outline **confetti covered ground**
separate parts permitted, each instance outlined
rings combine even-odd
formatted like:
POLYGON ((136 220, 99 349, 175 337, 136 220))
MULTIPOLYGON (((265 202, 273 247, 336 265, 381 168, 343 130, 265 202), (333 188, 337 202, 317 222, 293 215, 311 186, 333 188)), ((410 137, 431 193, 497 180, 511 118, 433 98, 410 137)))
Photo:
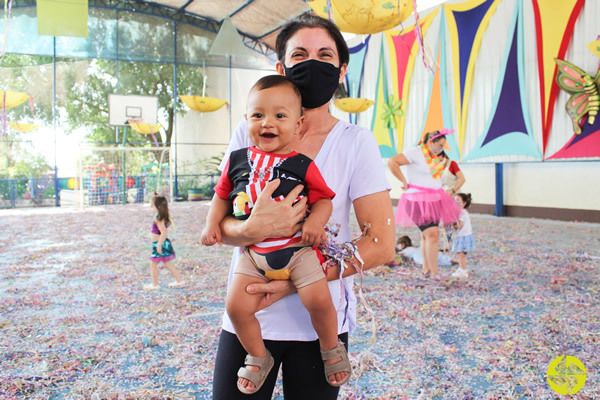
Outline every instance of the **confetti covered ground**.
MULTIPOLYGON (((197 243, 208 207, 202 202, 172 203, 171 212, 176 225, 169 233, 178 257, 175 262, 191 283, 184 289, 166 288, 171 279, 166 270, 161 271, 161 289, 155 293, 144 292, 142 285, 149 282, 148 260, 151 213, 148 204, 83 209, 58 208, 0 210, 0 399, 209 399, 231 247, 204 248, 197 243)), ((378 267, 364 274, 363 294, 376 316, 374 342, 370 317, 363 307, 359 307, 359 327, 350 340, 353 379, 341 389, 340 399, 547 399, 562 398, 548 387, 546 372, 550 361, 564 353, 578 358, 586 366, 587 382, 572 399, 600 399, 598 379, 600 334, 599 314, 600 225, 472 215, 478 249, 467 257, 472 276, 467 281, 437 283, 424 279, 418 266, 378 267)), ((273 398, 282 399, 282 388, 278 387, 273 398)), ((406 232, 418 243, 417 230, 406 232)))

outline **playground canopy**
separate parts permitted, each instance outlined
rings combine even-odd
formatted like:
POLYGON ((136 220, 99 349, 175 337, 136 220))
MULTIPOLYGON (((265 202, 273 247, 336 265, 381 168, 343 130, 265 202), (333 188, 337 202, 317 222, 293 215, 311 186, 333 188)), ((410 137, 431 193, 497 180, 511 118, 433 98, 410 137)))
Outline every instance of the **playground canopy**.
POLYGON ((6 52, 35 55, 55 55, 59 57, 96 58, 198 65, 205 63, 207 65, 246 68, 267 68, 275 59, 273 50, 276 37, 282 25, 289 19, 310 11, 310 7, 304 2, 296 0, 258 0, 254 1, 240 0, 164 0, 146 1, 88 0, 87 37, 51 36, 38 34, 39 11, 34 0, 13 0, 6 52), (211 45, 218 32, 222 22, 226 17, 230 19, 240 35, 244 44, 255 52, 250 51, 255 57, 232 57, 231 63, 225 56, 208 55, 211 45))

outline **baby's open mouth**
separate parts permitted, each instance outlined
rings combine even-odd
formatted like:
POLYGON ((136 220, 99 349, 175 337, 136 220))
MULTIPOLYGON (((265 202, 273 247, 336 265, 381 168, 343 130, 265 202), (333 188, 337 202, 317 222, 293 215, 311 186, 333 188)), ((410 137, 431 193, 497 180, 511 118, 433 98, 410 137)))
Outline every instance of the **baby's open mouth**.
POLYGON ((276 136, 275 134, 271 133, 264 133, 260 135, 261 137, 270 138, 275 138, 276 136))

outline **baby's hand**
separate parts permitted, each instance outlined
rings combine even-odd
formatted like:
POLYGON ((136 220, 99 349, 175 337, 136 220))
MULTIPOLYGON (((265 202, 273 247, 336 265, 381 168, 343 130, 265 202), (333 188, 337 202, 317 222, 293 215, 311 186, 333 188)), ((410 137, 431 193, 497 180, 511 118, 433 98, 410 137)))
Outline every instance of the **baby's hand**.
POLYGON ((220 229, 218 227, 214 227, 211 229, 207 226, 205 226, 202 232, 201 237, 201 241, 203 245, 207 246, 211 246, 217 243, 222 245, 222 238, 220 229))
POLYGON ((319 224, 310 223, 310 219, 304 222, 302 229, 302 241, 306 244, 316 247, 327 243, 327 235, 325 231, 323 226, 317 225, 319 224))

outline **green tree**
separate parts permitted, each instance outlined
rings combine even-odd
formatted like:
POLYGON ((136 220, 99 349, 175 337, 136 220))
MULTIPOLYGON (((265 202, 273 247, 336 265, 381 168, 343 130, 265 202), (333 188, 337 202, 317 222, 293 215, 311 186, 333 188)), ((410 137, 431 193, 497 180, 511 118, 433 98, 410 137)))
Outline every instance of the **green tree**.
MULTIPOLYGON (((165 126, 161 126, 161 130, 155 134, 159 146, 166 146, 170 145, 174 127, 175 105, 180 116, 186 111, 180 99, 173 100, 173 64, 138 62, 119 62, 117 78, 115 61, 96 59, 91 62, 88 68, 88 76, 86 81, 75 81, 75 74, 68 75, 66 85, 72 88, 68 93, 65 104, 68 129, 72 130, 83 127, 87 128, 90 133, 88 137, 96 143, 114 143, 117 139, 116 128, 108 125, 109 111, 108 96, 113 93, 135 95, 157 96, 158 100, 159 122, 164 120, 165 126)), ((203 75, 200 68, 187 66, 178 66, 178 72, 177 85, 179 93, 193 93, 198 91, 198 83, 202 81, 203 75)), ((127 140, 128 144, 153 144, 155 139, 150 135, 143 135, 128 129, 127 140)))
MULTIPOLYGON (((31 96, 32 101, 4 110, 3 120, 10 122, 16 122, 35 123, 39 125, 52 124, 52 116, 51 88, 52 82, 52 57, 8 54, 4 54, 0 59, 0 90, 24 92, 31 96)), ((45 159, 41 156, 32 152, 27 139, 27 134, 20 133, 6 126, 0 126, 0 178, 18 178, 39 177, 48 173, 50 167, 45 159)))

